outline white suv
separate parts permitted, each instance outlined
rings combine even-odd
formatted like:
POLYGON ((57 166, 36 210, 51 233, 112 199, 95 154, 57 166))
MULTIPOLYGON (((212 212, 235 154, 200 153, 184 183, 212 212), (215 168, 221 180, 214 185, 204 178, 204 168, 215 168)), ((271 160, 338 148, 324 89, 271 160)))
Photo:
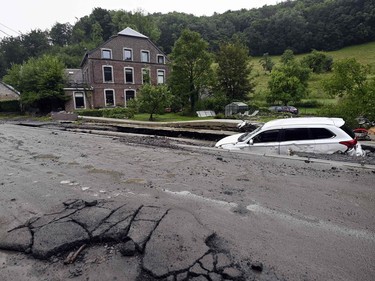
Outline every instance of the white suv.
POLYGON ((216 143, 215 147, 231 150, 246 150, 259 153, 291 155, 294 152, 300 152, 330 154, 338 152, 344 152, 354 151, 358 155, 364 154, 359 143, 358 143, 352 130, 345 125, 345 121, 340 118, 312 117, 298 118, 279 119, 267 122, 262 126, 251 132, 229 136, 222 139, 216 143))

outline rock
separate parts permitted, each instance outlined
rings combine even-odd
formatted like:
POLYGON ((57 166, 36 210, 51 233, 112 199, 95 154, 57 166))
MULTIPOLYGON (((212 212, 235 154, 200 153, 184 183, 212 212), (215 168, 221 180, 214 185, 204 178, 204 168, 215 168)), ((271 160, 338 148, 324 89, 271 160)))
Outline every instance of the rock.
POLYGON ((92 200, 94 201, 86 201, 84 202, 85 206, 92 207, 90 206, 95 206, 99 203, 98 202, 97 200, 92 200))
POLYGON ((119 249, 120 253, 124 256, 134 256, 136 253, 136 248, 135 243, 131 240, 130 240, 126 242, 121 244, 119 249))
POLYGON ((263 270, 263 265, 262 263, 257 261, 257 262, 252 263, 251 265, 251 269, 255 271, 262 272, 263 270))

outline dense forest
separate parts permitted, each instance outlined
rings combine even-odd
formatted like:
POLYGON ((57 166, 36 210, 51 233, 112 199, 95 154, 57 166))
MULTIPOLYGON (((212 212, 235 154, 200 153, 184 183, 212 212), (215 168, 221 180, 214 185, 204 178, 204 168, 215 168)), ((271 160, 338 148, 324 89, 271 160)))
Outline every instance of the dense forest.
POLYGON ((57 56, 69 67, 73 68, 78 67, 85 51, 94 48, 128 26, 146 35, 160 47, 166 54, 170 54, 175 43, 185 28, 199 33, 208 42, 210 50, 214 52, 218 51, 220 43, 238 40, 247 46, 252 56, 260 56, 266 53, 273 55, 280 55, 287 49, 291 49, 296 54, 309 52, 314 49, 322 51, 336 50, 346 46, 361 44, 375 40, 375 2, 371 0, 289 0, 278 4, 250 10, 228 11, 224 13, 198 17, 194 15, 174 12, 166 14, 157 13, 149 14, 143 11, 108 10, 101 8, 95 8, 90 15, 81 18, 73 24, 67 23, 55 23, 50 30, 35 30, 17 37, 7 37, 0 41, 0 77, 4 76, 12 64, 21 64, 30 58, 46 54, 57 56))

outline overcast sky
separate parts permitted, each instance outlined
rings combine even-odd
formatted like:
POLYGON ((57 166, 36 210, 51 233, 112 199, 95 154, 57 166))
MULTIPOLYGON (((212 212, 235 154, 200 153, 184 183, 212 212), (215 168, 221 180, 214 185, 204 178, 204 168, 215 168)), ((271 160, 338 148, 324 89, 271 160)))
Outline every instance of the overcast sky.
POLYGON ((35 29, 48 30, 57 22, 74 24, 80 18, 91 13, 93 9, 98 7, 109 10, 118 10, 133 11, 141 9, 149 13, 159 12, 166 13, 175 11, 193 14, 197 16, 205 15, 210 16, 215 12, 222 13, 228 10, 235 10, 257 8, 266 5, 273 5, 286 0, 184 0, 177 1, 175 0, 71 0, 4 0, 0 6, 0 38, 7 36, 17 36, 21 33, 27 33, 35 29))

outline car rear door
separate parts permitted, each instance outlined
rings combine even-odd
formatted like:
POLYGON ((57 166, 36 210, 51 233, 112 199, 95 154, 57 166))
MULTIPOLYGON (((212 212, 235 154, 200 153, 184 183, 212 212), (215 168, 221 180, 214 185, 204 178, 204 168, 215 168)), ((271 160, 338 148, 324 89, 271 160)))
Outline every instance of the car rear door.
POLYGON ((327 128, 311 128, 310 131, 312 137, 315 141, 315 153, 333 153, 339 151, 345 151, 344 146, 339 144, 339 142, 336 138, 336 135, 332 131, 327 128))
POLYGON ((315 153, 315 140, 310 137, 309 128, 286 128, 282 130, 280 138, 280 154, 286 155, 290 155, 296 152, 300 152, 315 153))

